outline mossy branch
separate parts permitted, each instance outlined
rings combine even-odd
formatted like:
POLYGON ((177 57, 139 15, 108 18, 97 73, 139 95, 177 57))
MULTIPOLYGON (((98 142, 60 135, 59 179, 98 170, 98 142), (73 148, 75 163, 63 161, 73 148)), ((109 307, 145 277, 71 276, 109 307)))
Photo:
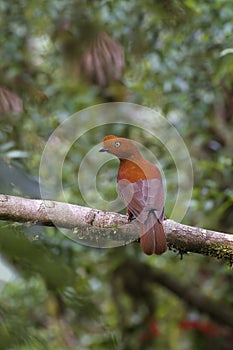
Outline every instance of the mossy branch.
MULTIPOLYGON (((123 245, 138 239, 139 235, 139 226, 136 220, 130 223, 128 221, 127 216, 116 213, 103 211, 91 208, 60 202, 45 200, 37 200, 5 195, 0 195, 0 220, 5 220, 17 222, 26 222, 34 225, 55 226, 61 228, 72 229, 72 236, 78 240, 87 239, 91 244, 94 243, 99 246, 104 242, 106 248, 106 241, 117 242, 123 245)), ((233 235, 225 233, 217 232, 201 228, 184 225, 171 220, 164 220, 164 227, 167 237, 168 245, 170 249, 180 251, 181 253, 192 252, 210 256, 227 261, 231 266, 233 263, 233 235)))

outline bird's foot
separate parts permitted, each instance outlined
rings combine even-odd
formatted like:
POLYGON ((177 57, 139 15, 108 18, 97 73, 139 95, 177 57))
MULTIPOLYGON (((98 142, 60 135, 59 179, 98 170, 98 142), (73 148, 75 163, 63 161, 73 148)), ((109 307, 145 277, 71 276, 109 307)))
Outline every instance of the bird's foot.
POLYGON ((130 222, 136 219, 136 217, 130 212, 128 212, 128 222, 130 222))

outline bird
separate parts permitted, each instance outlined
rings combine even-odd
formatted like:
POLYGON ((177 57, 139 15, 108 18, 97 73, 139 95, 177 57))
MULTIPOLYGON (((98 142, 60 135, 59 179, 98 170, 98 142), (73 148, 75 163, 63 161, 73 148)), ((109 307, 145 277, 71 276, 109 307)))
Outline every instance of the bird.
POLYGON ((144 158, 135 145, 132 140, 114 135, 109 135, 104 137, 103 143, 100 152, 107 152, 117 157, 120 161, 117 178, 117 187, 118 193, 127 207, 129 221, 136 219, 140 225, 140 244, 142 249, 145 254, 150 255, 155 254, 160 255, 167 250, 167 246, 166 235, 163 228, 164 214, 164 188, 161 174, 157 166, 153 164, 144 158))

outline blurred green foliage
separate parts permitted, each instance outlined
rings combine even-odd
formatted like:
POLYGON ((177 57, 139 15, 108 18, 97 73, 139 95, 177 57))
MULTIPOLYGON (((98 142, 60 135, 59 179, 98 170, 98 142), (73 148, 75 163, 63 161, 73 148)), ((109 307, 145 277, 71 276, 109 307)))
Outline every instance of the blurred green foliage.
MULTIPOLYGON (((48 138, 58 125, 75 112, 98 103, 113 101, 135 102, 153 108, 158 108, 177 129, 187 145, 192 159, 195 181, 193 195, 188 213, 184 219, 184 223, 232 233, 233 190, 232 186, 233 120, 233 59, 232 50, 233 10, 231 0, 202 1, 198 0, 95 1, 81 0, 26 1, 2 0, 0 4, 1 20, 0 53, 0 87, 9 91, 22 100, 23 112, 2 113, 0 121, 0 192, 34 198, 39 197, 38 174, 41 156, 48 138), (80 72, 80 58, 97 33, 105 31, 124 48, 126 65, 121 79, 103 88, 85 79, 80 72)), ((179 325, 182 320, 210 321, 208 317, 189 307, 184 297, 179 299, 168 290, 144 277, 142 289, 140 261, 171 275, 191 289, 196 286, 201 292, 232 307, 232 274, 229 268, 213 259, 191 254, 180 260, 178 254, 169 252, 160 257, 143 257, 138 244, 108 250, 85 247, 72 242, 54 228, 23 227, 2 222, 0 229, 0 252, 16 273, 16 280, 2 284, 0 303, 0 349, 42 349, 155 349, 231 349, 232 333, 223 324, 213 336, 206 331, 182 329, 179 325), (137 262, 127 278, 128 284, 124 284, 121 267, 133 260, 137 262)), ((153 151, 159 159, 167 179, 168 192, 166 207, 168 214, 177 190, 172 161, 161 145, 154 144, 141 130, 122 125, 92 129, 81 137, 78 145, 74 144, 66 158, 62 174, 65 191, 69 202, 85 205, 77 184, 78 170, 84 156, 94 146, 101 142, 104 135, 110 132, 137 140, 153 151)), ((116 198, 115 180, 117 161, 111 161, 99 171, 97 185, 105 200, 116 198)), ((0 109, 15 104, 14 100, 0 101, 0 109)))

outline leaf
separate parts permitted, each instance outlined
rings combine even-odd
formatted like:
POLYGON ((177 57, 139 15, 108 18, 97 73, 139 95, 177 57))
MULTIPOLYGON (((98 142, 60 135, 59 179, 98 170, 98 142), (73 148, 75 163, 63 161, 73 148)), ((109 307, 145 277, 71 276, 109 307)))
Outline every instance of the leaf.
POLYGON ((220 57, 223 57, 227 55, 228 54, 233 54, 233 48, 229 48, 222 50, 220 53, 220 57))
POLYGON ((6 155, 7 158, 28 158, 29 155, 28 152, 17 150, 14 150, 7 152, 6 155))
POLYGON ((0 145, 0 151, 3 152, 7 151, 8 150, 14 146, 15 144, 15 142, 14 141, 11 141, 7 142, 2 145, 0 145))

